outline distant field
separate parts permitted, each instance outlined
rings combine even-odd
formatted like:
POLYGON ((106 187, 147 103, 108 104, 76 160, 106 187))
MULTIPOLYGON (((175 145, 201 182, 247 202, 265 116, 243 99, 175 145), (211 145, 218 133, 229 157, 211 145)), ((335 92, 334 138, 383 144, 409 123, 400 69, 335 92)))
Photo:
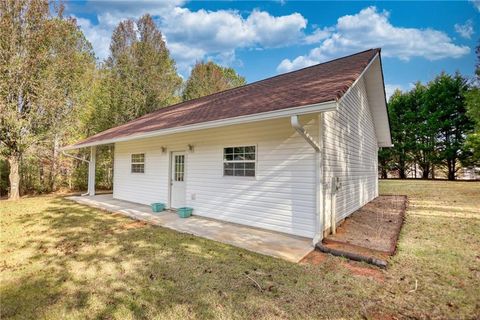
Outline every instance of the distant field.
POLYGON ((244 318, 252 319, 291 318, 353 318, 384 319, 389 317, 406 318, 471 319, 480 317, 480 183, 437 181, 388 180, 380 182, 381 194, 407 194, 409 199, 406 221, 400 237, 398 254, 391 259, 389 270, 384 271, 359 263, 349 263, 345 259, 329 256, 317 266, 293 264, 219 243, 132 221, 126 218, 79 205, 55 196, 25 198, 17 202, 0 201, 0 318, 35 319, 90 319, 94 318, 117 319, 167 319, 212 318, 221 319, 244 318))

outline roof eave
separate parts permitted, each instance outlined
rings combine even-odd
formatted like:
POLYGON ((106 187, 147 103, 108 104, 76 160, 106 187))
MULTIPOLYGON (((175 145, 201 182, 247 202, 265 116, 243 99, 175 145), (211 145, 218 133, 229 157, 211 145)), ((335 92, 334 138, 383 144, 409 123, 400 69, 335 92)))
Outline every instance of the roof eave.
POLYGON ((378 145, 381 147, 392 147, 394 146, 391 135, 391 124, 390 115, 388 111, 388 103, 385 88, 385 81, 383 71, 383 65, 381 57, 381 51, 379 51, 378 54, 379 61, 380 65, 381 75, 383 85, 383 89, 385 106, 387 114, 388 126, 389 130, 389 135, 387 141, 382 145, 378 145))
POLYGON ((338 104, 336 100, 332 100, 321 103, 297 107, 242 116, 217 120, 182 126, 178 127, 170 128, 135 134, 108 139, 76 144, 63 147, 59 150, 65 151, 120 142, 128 141, 166 135, 184 132, 200 130, 254 122, 289 117, 293 115, 302 115, 337 110, 338 104))

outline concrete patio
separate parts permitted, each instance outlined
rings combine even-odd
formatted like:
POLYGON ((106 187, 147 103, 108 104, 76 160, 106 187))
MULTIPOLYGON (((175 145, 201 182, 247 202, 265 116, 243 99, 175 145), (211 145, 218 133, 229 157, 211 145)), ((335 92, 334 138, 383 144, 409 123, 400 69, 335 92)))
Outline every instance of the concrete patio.
POLYGON ((120 213, 134 219, 145 221, 155 225, 161 226, 181 232, 225 243, 262 254, 271 256, 294 262, 298 262, 314 249, 310 239, 298 237, 291 235, 244 226, 236 224, 195 216, 185 219, 179 218, 175 212, 169 210, 159 213, 152 212, 150 206, 114 199, 110 193, 105 195, 85 196, 71 196, 66 198, 81 204, 97 208, 111 212, 120 213))

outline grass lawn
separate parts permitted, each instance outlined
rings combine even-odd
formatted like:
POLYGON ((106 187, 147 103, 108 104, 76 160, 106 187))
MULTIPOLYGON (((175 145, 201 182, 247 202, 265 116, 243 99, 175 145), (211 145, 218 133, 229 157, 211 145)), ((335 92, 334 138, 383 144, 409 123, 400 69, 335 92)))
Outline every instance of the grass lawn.
POLYGON ((341 258, 328 256, 318 265, 294 264, 215 242, 148 225, 79 205, 55 196, 25 198, 17 202, 0 201, 0 318, 90 319, 94 318, 117 319, 150 318, 156 319, 221 318, 364 318, 383 319, 392 316, 399 318, 480 318, 480 183, 427 181, 381 181, 381 194, 408 194, 409 200, 406 221, 400 237, 398 254, 392 258, 389 269, 385 271, 359 263, 351 263, 341 258))

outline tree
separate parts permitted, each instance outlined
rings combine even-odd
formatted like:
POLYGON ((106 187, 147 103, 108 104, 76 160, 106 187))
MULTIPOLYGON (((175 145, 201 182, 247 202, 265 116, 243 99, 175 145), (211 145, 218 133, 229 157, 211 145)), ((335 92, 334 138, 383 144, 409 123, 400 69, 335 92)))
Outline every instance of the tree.
POLYGON ((388 110, 390 121, 392 138, 394 145, 392 152, 393 168, 397 170, 401 179, 405 179, 412 160, 412 151, 414 147, 414 128, 416 113, 412 108, 409 93, 403 93, 397 89, 390 99, 388 105, 388 110))
POLYGON ((91 108, 90 113, 85 124, 92 123, 93 127, 88 128, 89 133, 95 133, 124 123, 165 106, 175 103, 180 100, 178 96, 182 81, 176 71, 175 64, 167 49, 161 33, 156 26, 151 16, 147 14, 136 21, 130 19, 120 22, 113 32, 110 48, 110 55, 101 69, 96 76, 97 85, 90 104, 91 108))
MULTIPOLYGON (((458 73, 452 76, 442 73, 425 86, 420 83, 416 84, 414 88, 404 93, 397 91, 392 96, 388 104, 388 110, 391 123, 391 130, 394 147, 390 152, 379 152, 380 171, 383 177, 390 166, 399 172, 400 178, 406 178, 409 168, 419 166, 422 171, 422 178, 435 178, 434 167, 446 168, 448 179, 454 180, 460 163, 466 164, 468 159, 472 159, 473 152, 479 144, 473 134, 471 144, 465 144, 466 135, 473 129, 473 123, 467 115, 466 105, 471 98, 471 106, 475 105, 478 96, 468 94, 475 90, 470 90, 465 79, 458 73)), ((474 113, 470 116, 475 118, 474 113)))
POLYGON ((480 130, 477 130, 467 136, 464 147, 464 151, 467 156, 462 162, 462 165, 466 167, 473 166, 480 166, 480 130))
POLYGON ((186 100, 194 99, 239 86, 246 84, 245 78, 237 74, 234 69, 220 66, 210 61, 208 62, 200 62, 195 65, 187 82, 183 94, 183 99, 186 100))
POLYGON ((425 102, 427 87, 419 82, 417 82, 414 88, 407 93, 409 97, 409 108, 413 113, 411 119, 412 122, 404 125, 410 127, 412 145, 412 149, 414 164, 419 166, 422 172, 422 178, 427 180, 432 172, 433 174, 434 166, 437 162, 436 149, 436 142, 437 122, 434 114, 434 110, 430 110, 425 102))
POLYGON ((464 152, 470 156, 468 158, 463 160, 462 163, 465 166, 480 166, 480 88, 476 87, 472 87, 465 95, 466 104, 467 110, 467 114, 472 121, 474 122, 475 126, 475 130, 466 137, 464 148, 464 152))
MULTIPOLYGON (((78 115, 81 125, 77 134, 77 139, 87 137, 115 126, 120 125, 163 107, 173 104, 180 101, 179 95, 182 81, 176 71, 174 59, 172 59, 161 34, 150 15, 146 14, 137 20, 128 19, 119 23, 112 34, 109 57, 95 71, 91 79, 91 90, 85 102, 85 112, 78 115)), ((113 170, 112 152, 111 148, 97 148, 97 167, 96 174, 97 186, 107 188, 111 187, 111 170, 113 170)), ((70 175, 74 181, 82 184, 86 181, 87 169, 82 163, 74 170, 69 170, 70 175)), ((87 156, 80 149, 77 155, 81 157, 87 156)))
POLYGON ((473 124, 466 114, 465 94, 468 88, 466 80, 458 73, 453 76, 443 73, 429 83, 425 96, 427 108, 432 111, 433 119, 435 121, 437 130, 436 137, 439 157, 447 169, 447 176, 449 180, 455 180, 456 173, 458 169, 457 162, 467 156, 462 151, 466 135, 473 129, 473 124))
POLYGON ((475 125, 475 130, 467 136, 465 143, 464 149, 466 153, 470 154, 470 157, 462 162, 465 166, 471 166, 480 165, 480 88, 478 87, 480 84, 480 45, 478 45, 476 49, 477 61, 475 72, 476 77, 474 81, 474 85, 470 89, 465 95, 467 114, 474 123, 475 125))
POLYGON ((465 97, 467 109, 467 114, 470 118, 473 122, 474 121, 477 127, 478 128, 475 129, 480 130, 480 88, 476 87, 473 87, 465 93, 465 97))
POLYGON ((60 5, 56 15, 51 15, 49 1, 37 0, 29 0, 0 2, 0 51, 2 52, 0 64, 0 152, 9 162, 10 199, 17 199, 20 195, 20 164, 23 155, 34 148, 48 143, 50 135, 54 133, 60 134, 61 122, 66 119, 72 109, 76 107, 79 95, 78 84, 88 67, 95 65, 91 46, 86 40, 73 19, 63 19, 60 5))
POLYGON ((382 179, 387 179, 388 177, 388 172, 394 169, 392 166, 392 152, 391 148, 380 148, 378 152, 378 168, 382 179))

